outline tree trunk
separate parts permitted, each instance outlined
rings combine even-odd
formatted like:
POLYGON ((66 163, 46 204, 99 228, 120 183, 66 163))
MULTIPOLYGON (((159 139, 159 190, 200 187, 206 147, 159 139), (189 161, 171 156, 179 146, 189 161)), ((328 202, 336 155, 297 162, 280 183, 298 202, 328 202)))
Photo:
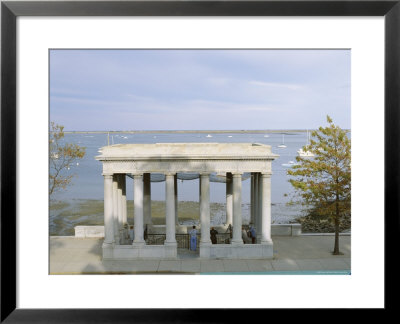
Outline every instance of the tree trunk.
POLYGON ((334 221, 335 225, 335 238, 333 255, 338 255, 340 254, 339 247, 339 216, 340 218, 339 209, 339 205, 337 200, 336 202, 336 213, 334 221))

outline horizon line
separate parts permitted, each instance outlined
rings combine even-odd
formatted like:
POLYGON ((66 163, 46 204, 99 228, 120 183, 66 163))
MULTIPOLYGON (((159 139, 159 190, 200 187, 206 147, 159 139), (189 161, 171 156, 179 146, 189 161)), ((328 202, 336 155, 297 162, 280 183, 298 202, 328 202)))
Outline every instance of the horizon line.
MULTIPOLYGON (((231 133, 254 132, 258 133, 273 132, 300 132, 317 130, 319 128, 312 129, 276 129, 254 130, 69 130, 65 130, 64 133, 123 133, 231 133)), ((350 131, 350 129, 346 129, 342 129, 350 131)))

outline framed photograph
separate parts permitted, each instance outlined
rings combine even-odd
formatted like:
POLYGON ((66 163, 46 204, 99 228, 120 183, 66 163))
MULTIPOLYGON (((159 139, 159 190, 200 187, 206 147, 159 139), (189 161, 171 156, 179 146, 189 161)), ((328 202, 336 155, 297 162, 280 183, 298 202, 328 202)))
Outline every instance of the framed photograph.
POLYGON ((1 189, 1 322, 56 322, 211 321, 225 320, 246 309, 339 308, 391 308, 389 280, 395 280, 389 256, 396 253, 392 239, 398 235, 398 142, 400 6, 399 1, 263 1, 87 1, 3 1, 1 5, 1 99, 1 189), (327 176, 331 168, 325 169, 317 188, 311 175, 320 173, 328 156, 338 163, 335 200, 327 176), (307 201, 307 216, 299 217, 300 206, 293 207, 287 193, 307 201), (333 146, 331 138, 339 139, 333 146))

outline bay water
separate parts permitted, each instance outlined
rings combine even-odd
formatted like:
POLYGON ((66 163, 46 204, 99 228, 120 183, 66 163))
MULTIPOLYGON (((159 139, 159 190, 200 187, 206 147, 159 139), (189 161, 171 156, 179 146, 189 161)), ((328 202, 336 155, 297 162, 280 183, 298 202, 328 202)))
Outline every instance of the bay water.
MULTIPOLYGON (((278 154, 279 158, 272 162, 271 192, 272 206, 272 223, 285 223, 292 222, 303 213, 298 205, 288 206, 289 198, 284 195, 293 192, 287 173, 288 167, 283 165, 295 160, 298 151, 307 141, 307 133, 301 131, 247 132, 238 133, 205 133, 201 132, 153 133, 131 133, 125 132, 99 133, 83 132, 65 133, 64 142, 77 144, 86 148, 86 153, 83 159, 76 161, 65 174, 74 174, 71 184, 65 190, 61 190, 53 194, 50 201, 50 235, 74 235, 73 227, 79 225, 99 225, 103 223, 103 201, 104 189, 102 171, 102 163, 95 159, 100 148, 109 144, 180 143, 196 142, 211 143, 258 143, 271 145, 273 153, 278 154), (284 142, 285 148, 277 147, 284 142)), ((187 210, 191 210, 199 201, 199 184, 198 179, 178 181, 179 217, 187 210)), ((225 183, 210 182, 210 195, 212 219, 211 224, 223 223, 225 219, 225 183)), ((242 207, 243 223, 248 222, 250 215, 250 178, 242 182, 242 207)), ((154 204, 165 202, 165 182, 152 182, 151 188, 152 200, 154 204)), ((133 199, 133 180, 127 177, 127 187, 128 213, 133 199)))

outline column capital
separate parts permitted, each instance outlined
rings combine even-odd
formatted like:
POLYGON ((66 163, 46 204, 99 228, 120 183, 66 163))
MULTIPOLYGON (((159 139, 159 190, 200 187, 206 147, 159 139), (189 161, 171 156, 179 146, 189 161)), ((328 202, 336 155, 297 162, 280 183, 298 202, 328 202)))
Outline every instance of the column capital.
POLYGON ((102 175, 106 178, 108 178, 113 177, 113 173, 102 173, 102 175))
POLYGON ((233 177, 241 177, 243 173, 244 172, 231 172, 233 177))
POLYGON ((261 172, 261 176, 264 177, 268 178, 271 177, 272 173, 273 172, 261 172))
POLYGON ((202 177, 209 177, 211 173, 209 172, 201 172, 198 174, 202 177))
POLYGON ((167 176, 174 176, 178 173, 174 172, 165 172, 164 175, 167 176))

